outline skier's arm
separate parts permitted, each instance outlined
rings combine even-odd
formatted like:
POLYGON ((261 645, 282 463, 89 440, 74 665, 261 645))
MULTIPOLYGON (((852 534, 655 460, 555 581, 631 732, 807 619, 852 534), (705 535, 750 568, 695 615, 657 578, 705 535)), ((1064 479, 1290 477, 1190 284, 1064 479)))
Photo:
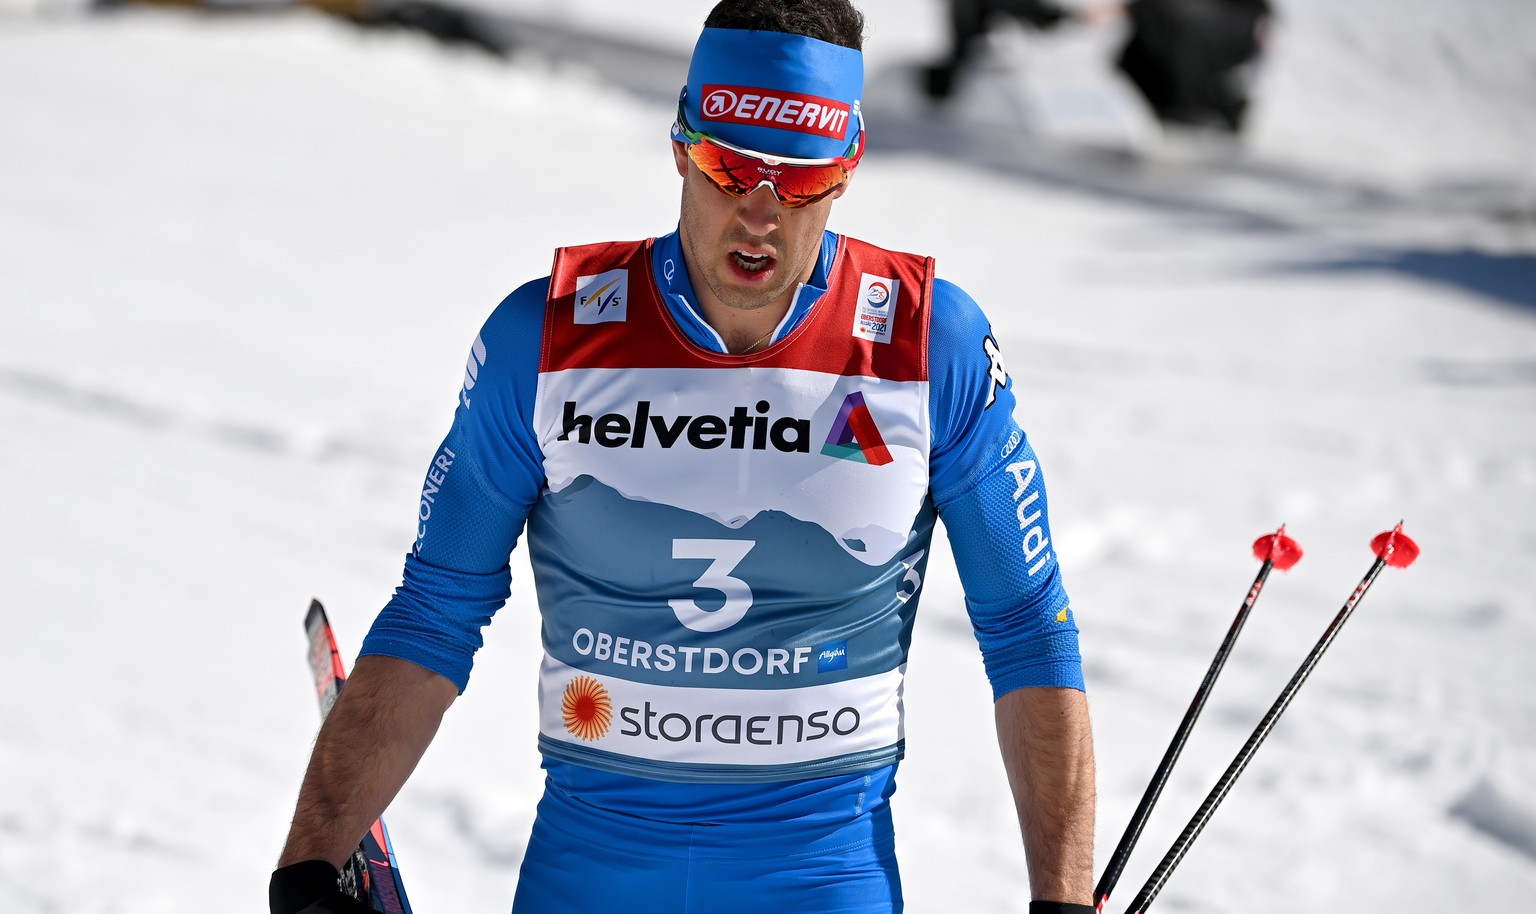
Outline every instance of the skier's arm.
POLYGON ((999 744, 1024 839, 1032 895, 1035 899, 1082 904, 1092 904, 1095 783, 1092 737, 1085 695, 1076 689, 1035 687, 1010 691, 994 704, 999 744))
POLYGON ((1091 901, 1094 800, 1093 752, 1075 620, 1055 556, 1044 475, 1031 444, 1013 418, 1015 391, 996 341, 976 303, 956 287, 936 281, 930 349, 935 433, 932 485, 935 504, 947 530, 995 702, 994 711, 1002 756, 1022 829, 1034 899, 1083 905, 1091 901))
POLYGON ((484 628, 508 598, 511 575, 508 561, 544 483, 542 457, 532 425, 533 401, 537 384, 547 279, 523 285, 506 298, 485 323, 472 346, 452 428, 428 467, 417 512, 416 540, 404 566, 401 584, 374 622, 360 652, 361 656, 387 656, 410 661, 453 681, 461 692, 466 688, 484 628))
POLYGON ((1030 444, 1019 434, 1017 445, 972 488, 949 501, 943 514, 966 593, 966 601, 993 689, 998 740, 1023 835, 1033 897, 1038 900, 1088 905, 1091 901, 1095 786, 1091 731, 1077 647, 1077 631, 1052 550, 1044 478, 1030 444))
POLYGON ((379 817, 408 778, 435 735, 443 715, 460 690, 454 682, 410 662, 388 657, 361 657, 320 731, 303 781, 295 814, 279 866, 307 860, 324 860, 340 868, 373 822, 379 817))
POLYGON ((507 598, 510 575, 508 560, 543 478, 530 426, 546 281, 526 284, 503 301, 483 327, 472 348, 452 428, 428 467, 417 513, 416 541, 406 561, 401 586, 374 622, 353 671, 323 727, 311 756, 282 864, 321 859, 340 865, 403 785, 435 735, 445 711, 467 683, 481 630, 507 598))

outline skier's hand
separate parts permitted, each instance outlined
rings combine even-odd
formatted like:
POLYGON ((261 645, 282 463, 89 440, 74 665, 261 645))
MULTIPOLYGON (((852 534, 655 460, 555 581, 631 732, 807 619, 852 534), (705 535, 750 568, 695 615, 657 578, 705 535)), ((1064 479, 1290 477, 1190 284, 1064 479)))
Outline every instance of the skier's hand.
POLYGON ((320 859, 296 863, 279 868, 272 875, 269 886, 270 914, 380 914, 369 906, 341 892, 338 886, 339 871, 331 864, 320 859))

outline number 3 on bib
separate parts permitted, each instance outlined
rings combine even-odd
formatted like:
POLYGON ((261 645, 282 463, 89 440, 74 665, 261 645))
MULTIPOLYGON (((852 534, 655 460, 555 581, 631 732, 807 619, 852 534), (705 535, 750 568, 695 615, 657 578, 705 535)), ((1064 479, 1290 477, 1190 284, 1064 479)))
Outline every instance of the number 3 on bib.
POLYGON ((896 595, 899 602, 904 604, 917 594, 922 585, 922 578, 916 567, 924 557, 926 550, 918 550, 917 552, 901 560, 902 565, 906 568, 906 573, 903 578, 901 587, 896 595), (906 585, 910 585, 910 590, 906 589, 906 585))
POLYGON ((681 624, 697 632, 718 632, 736 625, 752 606, 753 596, 749 584, 730 574, 756 544, 753 540, 677 539, 673 541, 672 555, 673 559, 708 560, 712 563, 694 583, 696 587, 717 591, 724 596, 724 603, 716 610, 704 610, 691 598, 672 599, 668 601, 681 624))

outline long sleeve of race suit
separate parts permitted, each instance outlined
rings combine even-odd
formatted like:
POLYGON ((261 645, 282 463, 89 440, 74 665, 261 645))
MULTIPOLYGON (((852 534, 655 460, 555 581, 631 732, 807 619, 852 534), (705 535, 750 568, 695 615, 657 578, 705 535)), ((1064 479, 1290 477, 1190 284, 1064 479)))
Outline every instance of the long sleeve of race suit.
POLYGON ((939 279, 934 288, 930 349, 933 437, 930 490, 949 539, 966 597, 966 603, 995 698, 1026 685, 1084 688, 1076 627, 1052 545, 1045 486, 1036 455, 1014 417, 1015 392, 987 320, 973 299, 954 285, 939 279))
POLYGON ((405 561, 402 583, 375 621, 360 652, 403 658, 447 677, 462 690, 467 686, 474 654, 483 643, 481 630, 510 595, 509 558, 543 484, 543 467, 531 425, 539 359, 547 279, 524 285, 508 296, 488 319, 471 349, 452 427, 429 465, 419 502, 417 537, 405 561))

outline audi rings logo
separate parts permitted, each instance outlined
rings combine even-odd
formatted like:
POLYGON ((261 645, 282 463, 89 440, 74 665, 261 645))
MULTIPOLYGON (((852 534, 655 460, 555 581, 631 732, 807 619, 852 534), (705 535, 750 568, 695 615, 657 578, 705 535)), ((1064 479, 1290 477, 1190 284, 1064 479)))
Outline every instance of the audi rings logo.
POLYGON ((702 105, 702 112, 707 119, 715 120, 720 118, 735 108, 739 102, 736 94, 724 89, 717 89, 704 99, 702 105))
POLYGON ((874 307, 879 308, 884 306, 890 297, 890 291, 888 286, 882 282, 876 281, 870 283, 866 298, 868 304, 874 307))
POLYGON ((582 674, 570 681, 565 689, 562 702, 562 711, 564 726, 569 733, 585 741, 596 741, 606 735, 610 727, 612 718, 612 702, 608 692, 598 681, 582 674))

